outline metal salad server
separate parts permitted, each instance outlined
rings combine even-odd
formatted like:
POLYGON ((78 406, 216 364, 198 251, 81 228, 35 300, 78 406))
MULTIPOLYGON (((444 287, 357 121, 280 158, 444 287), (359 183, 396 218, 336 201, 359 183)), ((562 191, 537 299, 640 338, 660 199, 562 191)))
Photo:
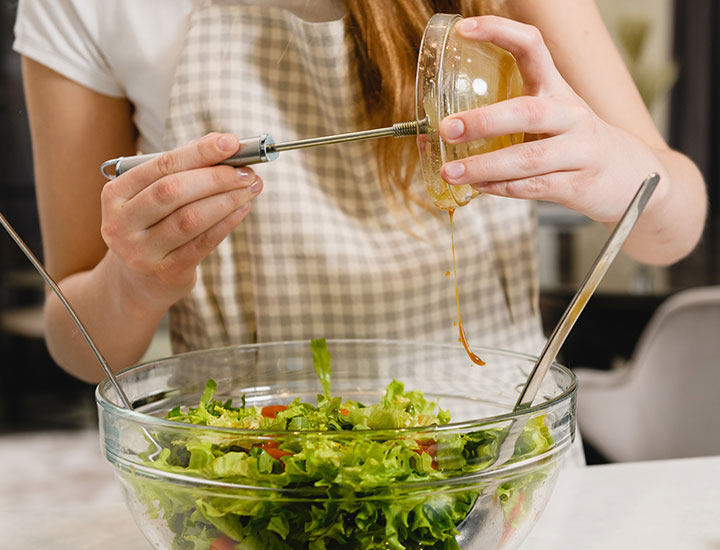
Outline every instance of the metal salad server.
MULTIPOLYGON (((412 121, 396 123, 389 127, 376 129, 352 132, 285 142, 276 144, 273 137, 269 134, 239 139, 240 143, 238 153, 219 164, 234 166, 244 166, 272 161, 277 159, 280 152, 317 146, 386 137, 409 137, 426 133, 428 124, 427 119, 420 121, 412 121)), ((100 172, 108 179, 113 179, 134 167, 145 162, 161 156, 163 152, 154 153, 117 158, 106 161, 101 165, 100 172)))
POLYGON ((119 396, 122 403, 127 409, 133 410, 135 409, 120 385, 117 379, 72 307, 54 280, 29 248, 15 231, 5 217, 0 212, 0 223, 15 242, 51 289, 57 296, 77 326, 90 347, 101 366, 104 372, 111 382, 119 396))
MULTIPOLYGON (((29 260, 61 302, 84 337, 102 368, 105 374, 112 384, 120 399, 122 405, 129 410, 135 410, 134 406, 122 388, 118 380, 110 368, 107 362, 92 339, 67 299, 57 284, 41 263, 12 227, 5 217, 0 212, 0 223, 29 260)), ((149 456, 150 460, 158 456, 163 447, 149 432, 146 428, 140 428, 150 444, 155 444, 155 449, 149 456)))
MULTIPOLYGON (((546 374, 574 324, 615 258, 648 202, 660 179, 658 174, 654 173, 646 177, 590 269, 580 287, 547 341, 527 379, 512 412, 520 412, 531 407, 546 374)), ((503 535, 504 517, 502 509, 496 497, 498 482, 485 487, 468 515, 458 526, 457 542, 464 548, 494 548, 503 535)), ((525 426, 517 420, 513 419, 502 437, 496 458, 489 466, 498 467, 503 465, 513 456, 516 443, 525 426)))
POLYGON ((577 319, 609 268, 647 204, 660 179, 659 174, 653 173, 646 177, 592 266, 588 272, 583 282, 547 341, 514 407, 514 411, 522 410, 531 406, 544 377, 577 319))
MULTIPOLYGON (((609 268, 637 221, 657 186, 661 177, 654 172, 646 177, 585 277, 581 285, 548 339, 518 397, 512 412, 521 411, 531 407, 547 372, 577 319, 609 268)), ((501 445, 495 465, 502 464, 512 456, 517 438, 522 431, 523 426, 514 421, 501 445)))

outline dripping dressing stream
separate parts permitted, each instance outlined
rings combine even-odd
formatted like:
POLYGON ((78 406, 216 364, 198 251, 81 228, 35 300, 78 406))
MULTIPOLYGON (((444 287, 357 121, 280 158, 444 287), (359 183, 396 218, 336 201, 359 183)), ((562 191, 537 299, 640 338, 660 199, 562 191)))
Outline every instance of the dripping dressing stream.
POLYGON ((485 363, 478 355, 474 353, 470 347, 465 333, 463 328, 460 309, 459 289, 458 282, 454 238, 454 229, 453 225, 454 209, 448 211, 449 213, 451 235, 452 251, 453 271, 455 283, 455 290, 458 318, 459 340, 464 347, 469 357, 474 364, 481 366, 485 365, 485 363))

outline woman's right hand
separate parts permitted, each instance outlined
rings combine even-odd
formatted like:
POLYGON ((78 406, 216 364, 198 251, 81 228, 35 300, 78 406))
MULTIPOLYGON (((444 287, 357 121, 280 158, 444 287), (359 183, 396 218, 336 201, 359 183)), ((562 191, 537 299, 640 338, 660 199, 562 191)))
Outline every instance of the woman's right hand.
POLYGON ((216 164, 236 153, 239 145, 237 137, 231 134, 212 133, 132 169, 106 184, 101 194, 102 212, 101 234, 109 249, 105 261, 110 262, 134 291, 135 298, 145 303, 167 308, 188 294, 195 282, 197 265, 249 214, 251 200, 262 191, 263 181, 248 167, 237 168, 216 164))

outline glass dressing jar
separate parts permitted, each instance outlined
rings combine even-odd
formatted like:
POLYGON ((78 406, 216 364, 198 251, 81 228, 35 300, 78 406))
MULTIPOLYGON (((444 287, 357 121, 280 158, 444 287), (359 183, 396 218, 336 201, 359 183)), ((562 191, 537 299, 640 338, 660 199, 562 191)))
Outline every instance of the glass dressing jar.
POLYGON ((522 142, 523 134, 479 139, 471 142, 453 145, 445 142, 440 136, 438 130, 439 122, 447 116, 463 111, 481 107, 522 94, 522 78, 514 58, 510 53, 490 43, 472 41, 461 37, 454 32, 455 24, 462 19, 459 15, 435 14, 428 23, 424 32, 419 52, 416 82, 416 116, 418 122, 425 121, 427 125, 427 133, 418 135, 417 139, 423 175, 428 191, 438 208, 452 210, 467 203, 480 193, 469 185, 449 185, 440 177, 440 167, 447 162, 490 151, 522 142))

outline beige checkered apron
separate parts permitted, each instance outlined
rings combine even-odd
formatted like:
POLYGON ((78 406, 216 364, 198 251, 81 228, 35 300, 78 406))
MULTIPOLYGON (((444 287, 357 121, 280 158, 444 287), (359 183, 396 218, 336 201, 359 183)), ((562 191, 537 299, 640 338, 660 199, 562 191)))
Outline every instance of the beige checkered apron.
MULTIPOLYGON (((197 283, 190 295, 171 309, 172 344, 175 352, 244 343, 319 338, 381 338, 452 342, 458 339, 454 281, 445 274, 453 269, 448 217, 421 212, 420 239, 402 228, 380 194, 373 142, 360 142, 282 153, 278 161, 254 167, 266 183, 263 193, 254 201, 250 215, 199 265, 197 283)), ((230 132, 246 137, 270 132, 279 142, 354 130, 360 105, 360 85, 351 67, 352 45, 345 32, 344 20, 310 23, 281 8, 240 5, 228 0, 199 0, 192 15, 171 94, 164 145, 171 148, 212 131, 230 132)), ((482 196, 455 213, 455 238, 463 324, 471 344, 538 353, 543 342, 538 312, 535 223, 531 202, 482 196)), ((419 176, 413 189, 422 196, 427 195, 419 176)))

